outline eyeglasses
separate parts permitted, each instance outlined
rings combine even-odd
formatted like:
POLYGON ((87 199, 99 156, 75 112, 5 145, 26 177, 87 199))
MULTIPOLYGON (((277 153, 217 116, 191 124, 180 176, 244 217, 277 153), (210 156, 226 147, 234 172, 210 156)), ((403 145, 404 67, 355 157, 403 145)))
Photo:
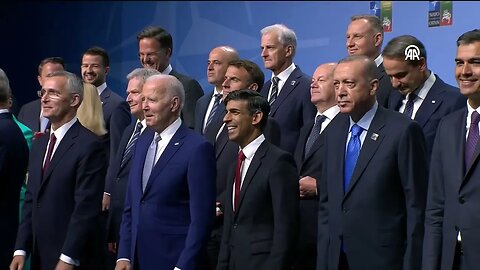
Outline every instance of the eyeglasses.
POLYGON ((41 98, 43 98, 45 96, 52 99, 58 99, 62 96, 60 91, 56 90, 47 90, 44 89, 37 91, 37 95, 41 98))

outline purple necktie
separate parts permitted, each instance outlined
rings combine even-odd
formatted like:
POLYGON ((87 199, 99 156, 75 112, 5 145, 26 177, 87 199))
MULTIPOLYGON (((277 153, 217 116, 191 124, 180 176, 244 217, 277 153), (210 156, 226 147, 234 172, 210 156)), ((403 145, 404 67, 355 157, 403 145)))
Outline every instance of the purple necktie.
POLYGON ((474 152, 477 145, 479 141, 479 129, 478 125, 480 118, 480 114, 476 111, 474 111, 471 115, 471 121, 467 139, 465 146, 465 167, 468 168, 471 164, 473 157, 474 152))

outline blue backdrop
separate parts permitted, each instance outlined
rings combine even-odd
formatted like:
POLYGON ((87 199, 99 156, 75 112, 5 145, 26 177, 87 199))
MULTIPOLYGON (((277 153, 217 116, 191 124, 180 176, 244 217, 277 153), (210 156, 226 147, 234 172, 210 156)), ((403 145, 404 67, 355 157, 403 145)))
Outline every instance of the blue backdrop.
MULTIPOLYGON (((124 96, 126 81, 125 77, 132 69, 141 66, 137 57, 138 50, 136 38, 137 33, 147 25, 159 25, 170 31, 174 39, 174 48, 172 62, 174 68, 197 79, 207 93, 212 89, 206 78, 206 64, 210 48, 221 45, 229 45, 238 49, 242 58, 250 59, 263 67, 260 55, 260 31, 263 27, 276 23, 284 23, 297 33, 298 47, 295 63, 307 74, 312 74, 318 64, 330 61, 337 61, 346 55, 345 42, 345 32, 351 15, 369 13, 369 1, 329 2, 257 2, 245 1, 223 2, 21 2, 0 4, 0 31, 2 39, 0 43, 0 68, 4 69, 10 78, 12 87, 20 105, 36 98, 35 91, 39 89, 36 79, 38 63, 44 58, 50 56, 62 56, 66 61, 68 70, 79 74, 82 53, 90 46, 97 45, 105 48, 109 53, 111 61, 107 82, 113 90, 124 96)), ((385 34, 385 43, 397 35, 410 34, 420 39, 427 47, 429 67, 447 82, 456 85, 453 73, 456 48, 455 40, 464 32, 479 27, 480 2, 453 2, 453 26, 428 28, 428 1, 410 2, 393 1, 393 31, 385 34)), ((267 79, 271 73, 266 72, 267 79)))

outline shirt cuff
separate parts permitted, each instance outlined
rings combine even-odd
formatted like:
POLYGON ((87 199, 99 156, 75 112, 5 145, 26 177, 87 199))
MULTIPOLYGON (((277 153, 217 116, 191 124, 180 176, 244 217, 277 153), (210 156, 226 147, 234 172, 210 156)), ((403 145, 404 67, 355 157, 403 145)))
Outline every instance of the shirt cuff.
POLYGON ((72 258, 62 253, 63 254, 61 254, 59 259, 64 262, 71 265, 78 266, 80 265, 80 262, 79 261, 72 258))
POLYGON ((116 262, 118 263, 120 261, 126 261, 130 262, 131 261, 127 258, 119 258, 119 260, 118 258, 116 262))
POLYGON ((174 270, 182 270, 180 268, 176 267, 175 266, 174 270))
POLYGON ((26 256, 26 251, 22 250, 16 250, 13 255, 14 256, 26 256))
POLYGON ((104 192, 104 196, 105 195, 111 196, 111 194, 107 192, 104 192))

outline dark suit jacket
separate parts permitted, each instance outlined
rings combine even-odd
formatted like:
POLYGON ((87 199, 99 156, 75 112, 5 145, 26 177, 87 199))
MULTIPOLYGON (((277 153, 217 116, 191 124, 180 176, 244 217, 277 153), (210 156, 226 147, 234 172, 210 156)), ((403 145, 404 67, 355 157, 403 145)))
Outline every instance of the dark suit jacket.
MULTIPOLYGON (((443 82, 437 75, 436 80, 423 101, 416 114, 414 120, 417 121, 422 128, 426 139, 427 153, 429 158, 431 155, 432 149, 438 124, 443 117, 455 111, 465 107, 466 103, 466 98, 460 94, 459 89, 443 82)), ((399 91, 396 90, 391 93, 389 100, 388 108, 398 111, 401 105, 404 97, 399 91)))
POLYGON ((0 113, 0 206, 1 219, 0 226, 0 237, 1 241, 0 248, 0 269, 7 269, 11 261, 18 227, 19 215, 19 208, 20 190, 26 175, 29 151, 28 147, 21 130, 14 120, 11 113, 0 113))
MULTIPOLYGON (((300 198, 299 207, 299 233, 297 241, 297 250, 295 260, 296 269, 316 269, 317 229, 318 225, 317 221, 318 213, 318 196, 307 198, 300 198)), ((303 126, 300 132, 299 138, 294 156, 300 178, 307 176, 315 178, 318 182, 321 176, 324 153, 324 147, 323 134, 337 124, 339 118, 335 116, 314 143, 308 155, 304 158, 305 147, 308 137, 314 125, 315 121, 311 121, 303 126)))
MULTIPOLYGON (((300 130, 304 124, 314 118, 316 113, 316 109, 309 99, 311 98, 310 91, 311 77, 303 73, 298 66, 297 66, 283 86, 276 100, 271 108, 270 116, 276 120, 280 126, 281 130, 281 140, 280 147, 293 155, 297 142, 300 130)), ((262 96, 268 99, 269 90, 271 86, 271 81, 267 81, 260 92, 262 96)))
POLYGON ((18 117, 18 120, 24 124, 28 127, 34 132, 38 132, 40 129, 40 118, 41 104, 40 99, 35 100, 23 105, 20 110, 18 117))
POLYGON ((104 117, 105 125, 108 132, 104 137, 104 143, 107 150, 107 157, 114 156, 115 154, 124 130, 131 122, 131 116, 129 107, 127 103, 124 99, 114 92, 107 87, 100 95, 104 117))
POLYGON ((109 242, 118 242, 121 221, 124 207, 125 195, 127 187, 129 173, 134 149, 122 168, 121 163, 125 149, 134 131, 137 122, 134 122, 125 129, 119 144, 115 155, 111 159, 107 172, 105 188, 105 192, 109 193, 111 201, 109 211, 107 227, 107 238, 109 242))
MULTIPOLYGON (((200 134, 204 134, 203 130, 203 126, 205 121, 205 116, 207 112, 208 106, 212 97, 215 93, 213 90, 212 92, 199 98, 196 103, 195 114, 195 125, 194 129, 200 134)), ((218 127, 218 123, 222 124, 223 122, 223 118, 225 109, 225 105, 221 101, 218 108, 217 113, 211 123, 207 128, 210 129, 213 124, 215 126, 214 130, 218 131, 220 127, 218 127), (212 123, 217 123, 216 125, 212 123)))
POLYGON ((204 258, 203 249, 206 244, 211 228, 215 211, 215 164, 213 146, 207 142, 199 135, 182 124, 166 147, 153 169, 144 192, 142 190, 142 174, 147 151, 153 139, 154 131, 147 128, 140 137, 137 143, 131 169, 125 202, 125 207, 121 227, 118 258, 129 258, 134 268, 138 266, 143 269, 172 270, 175 266, 181 269, 202 269, 200 261, 204 258))
POLYGON ((182 110, 182 120, 189 128, 193 129, 195 125, 195 109, 197 100, 205 94, 199 83, 194 79, 185 75, 181 74, 174 70, 172 70, 169 74, 175 77, 181 82, 184 87, 185 95, 185 101, 184 106, 182 110))
POLYGON ((42 175, 43 160, 45 155, 49 136, 45 135, 35 140, 31 150, 29 166, 29 177, 22 214, 22 221, 19 227, 15 250, 24 250, 32 254, 32 269, 54 269, 61 253, 80 261, 80 269, 102 269, 98 262, 102 260, 104 238, 101 225, 101 206, 105 176, 107 164, 105 151, 97 136, 85 128, 77 121, 67 132, 56 149, 46 172, 42 175))
POLYGON ((265 140, 257 150, 247 171, 242 187, 237 211, 233 213, 232 195, 233 189, 235 163, 231 168, 231 173, 229 177, 226 192, 225 221, 222 241, 217 270, 235 269, 250 270, 257 269, 290 269, 297 228, 298 208, 298 177, 293 158, 290 154, 269 143, 265 140))
POLYGON ((417 123, 395 111, 388 110, 379 106, 364 140, 349 186, 345 194, 343 189, 345 151, 349 129, 349 116, 344 114, 336 115, 340 122, 325 134, 325 149, 319 191, 319 218, 317 270, 337 270, 343 240, 350 269, 392 270, 411 269, 420 269, 422 247, 424 214, 427 185, 427 169, 424 136, 420 127, 417 123))
POLYGON ((480 198, 479 194, 480 188, 480 144, 477 144, 472 164, 465 169, 464 155, 465 153, 467 108, 455 112, 443 118, 440 122, 432 153, 427 206, 426 212, 423 260, 423 269, 428 270, 451 270, 453 263, 458 231, 461 231, 464 262, 466 269, 477 269, 480 264, 480 198))
POLYGON ((390 94, 394 92, 398 92, 398 90, 393 87, 391 83, 391 81, 388 75, 386 74, 385 69, 382 62, 378 67, 378 73, 379 85, 376 94, 377 102, 382 106, 386 108, 388 107, 390 94))

